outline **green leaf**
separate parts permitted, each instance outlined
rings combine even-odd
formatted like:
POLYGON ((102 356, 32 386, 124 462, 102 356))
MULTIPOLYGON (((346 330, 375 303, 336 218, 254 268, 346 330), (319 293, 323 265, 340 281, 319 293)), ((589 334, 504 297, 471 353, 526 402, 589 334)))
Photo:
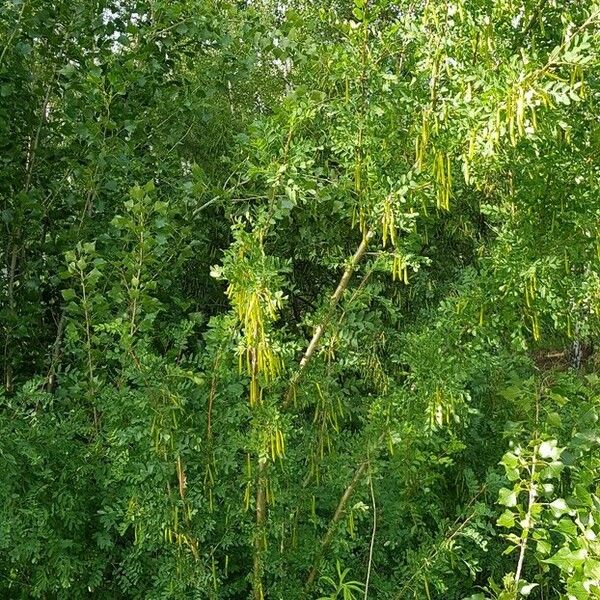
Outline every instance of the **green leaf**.
POLYGON ((580 548, 574 551, 567 547, 562 547, 557 553, 550 558, 544 560, 543 562, 557 566, 562 571, 570 572, 571 571, 582 566, 586 560, 588 554, 586 549, 580 548))
POLYGON ((536 552, 541 555, 543 556, 547 555, 551 552, 552 548, 551 544, 545 540, 539 539, 541 540, 537 540, 536 545, 536 552))
POLYGON ((521 595, 526 597, 529 596, 532 590, 539 586, 539 584, 537 583, 533 583, 521 582, 521 584, 519 587, 519 592, 521 595))
POLYGON ((519 458, 515 454, 511 452, 506 452, 501 460, 501 464, 506 467, 504 468, 511 469, 516 469, 519 465, 519 458))
POLYGON ((499 491, 499 499, 498 501, 501 505, 509 507, 513 507, 517 505, 517 493, 513 490, 505 488, 501 488, 499 491))
POLYGON ((63 289, 61 292, 62 296, 64 300, 69 301, 73 300, 77 297, 76 293, 73 289, 69 288, 70 289, 63 289))
POLYGON ((549 507, 556 518, 560 518, 564 514, 570 512, 570 509, 566 502, 563 498, 559 498, 552 501, 549 505, 549 507))
POLYGON ((515 524, 515 517, 513 512, 507 509, 506 509, 498 519, 497 518, 496 524, 497 526, 507 528, 512 528, 515 524))
POLYGON ((544 459, 551 459, 555 462, 560 456, 560 455, 564 449, 558 449, 556 440, 548 440, 541 443, 538 450, 540 457, 544 459))

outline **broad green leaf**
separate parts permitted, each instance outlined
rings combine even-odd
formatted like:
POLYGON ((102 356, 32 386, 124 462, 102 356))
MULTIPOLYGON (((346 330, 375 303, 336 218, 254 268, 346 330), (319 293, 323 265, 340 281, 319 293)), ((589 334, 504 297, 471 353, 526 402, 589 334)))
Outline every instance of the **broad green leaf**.
POLYGON ((511 528, 515 525, 515 517, 513 512, 507 509, 502 513, 502 515, 496 520, 496 525, 500 527, 511 528))
POLYGON ((501 488, 499 492, 499 501, 498 499, 499 504, 509 507, 513 507, 517 505, 517 493, 513 490, 505 488, 501 488))
POLYGON ((582 548, 573 551, 567 547, 563 547, 555 554, 551 557, 542 561, 548 564, 553 564, 563 571, 569 572, 582 566, 586 560, 588 554, 586 549, 582 548))

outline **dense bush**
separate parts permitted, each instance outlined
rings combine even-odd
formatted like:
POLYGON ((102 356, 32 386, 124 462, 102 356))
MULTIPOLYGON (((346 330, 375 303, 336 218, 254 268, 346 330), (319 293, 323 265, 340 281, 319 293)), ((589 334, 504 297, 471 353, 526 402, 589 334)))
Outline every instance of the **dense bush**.
POLYGON ((600 598, 600 384, 593 344, 599 333, 600 289, 600 4, 565 0, 350 1, 102 0, 95 2, 6 0, 0 13, 0 200, 1 204, 0 595, 7 598, 167 598, 515 600, 600 598))

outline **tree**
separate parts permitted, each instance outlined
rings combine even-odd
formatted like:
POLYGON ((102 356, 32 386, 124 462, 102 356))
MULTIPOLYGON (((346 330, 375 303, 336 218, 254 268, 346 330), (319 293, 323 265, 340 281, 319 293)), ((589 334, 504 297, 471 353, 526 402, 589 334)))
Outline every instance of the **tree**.
POLYGON ((5 168, 0 184, 4 204, 3 379, 0 449, 4 457, 2 589, 12 597, 74 597, 270 598, 352 597, 391 598, 585 598, 600 594, 597 484, 597 381, 594 358, 583 356, 598 334, 598 159, 597 120, 600 5, 571 2, 459 0, 453 3, 356 0, 332 3, 124 2, 87 6, 11 2, 1 19, 0 94, 14 101, 0 109, 5 168), (569 366, 569 347, 577 349, 577 363, 569 366))

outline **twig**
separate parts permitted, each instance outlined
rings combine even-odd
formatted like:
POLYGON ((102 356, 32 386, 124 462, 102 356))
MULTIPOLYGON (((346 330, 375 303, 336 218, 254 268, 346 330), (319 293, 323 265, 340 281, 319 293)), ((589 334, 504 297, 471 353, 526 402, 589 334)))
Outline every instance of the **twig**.
POLYGON ((524 522, 525 526, 521 535, 520 548, 516 571, 515 574, 515 585, 518 590, 518 584, 521 577, 528 538, 531 527, 532 509, 535 502, 536 493, 535 476, 537 461, 537 456, 538 446, 536 446, 533 451, 530 483, 528 495, 528 506, 524 522))
POLYGON ((8 39, 6 44, 0 56, 0 65, 2 64, 3 60, 8 48, 11 44, 15 36, 19 30, 19 27, 21 23, 27 3, 23 1, 19 16, 12 32, 8 39))
MULTIPOLYGON (((463 521, 459 524, 461 515, 455 520, 451 526, 449 535, 428 555, 422 560, 419 567, 412 575, 404 585, 397 596, 396 595, 397 600, 404 600, 405 598, 404 593, 410 586, 412 582, 420 573, 423 569, 423 565, 432 562, 438 556, 445 544, 454 539, 471 520, 475 515, 477 511, 472 511, 470 515, 463 521)), ((472 498, 466 506, 464 510, 468 509, 485 490, 487 486, 484 484, 472 498)))
POLYGON ((56 367, 59 362, 62 348, 61 344, 66 320, 66 311, 63 310, 57 326, 57 331, 55 339, 50 367, 44 383, 44 387, 47 392, 51 392, 53 390, 55 383, 56 367))
POLYGON ((371 496, 373 513, 373 524, 371 537, 369 550, 368 565, 365 584, 364 600, 368 600, 368 594, 370 578, 372 566, 373 553, 376 534, 377 522, 377 510, 372 478, 372 472, 370 472, 369 479, 369 484, 371 496))

